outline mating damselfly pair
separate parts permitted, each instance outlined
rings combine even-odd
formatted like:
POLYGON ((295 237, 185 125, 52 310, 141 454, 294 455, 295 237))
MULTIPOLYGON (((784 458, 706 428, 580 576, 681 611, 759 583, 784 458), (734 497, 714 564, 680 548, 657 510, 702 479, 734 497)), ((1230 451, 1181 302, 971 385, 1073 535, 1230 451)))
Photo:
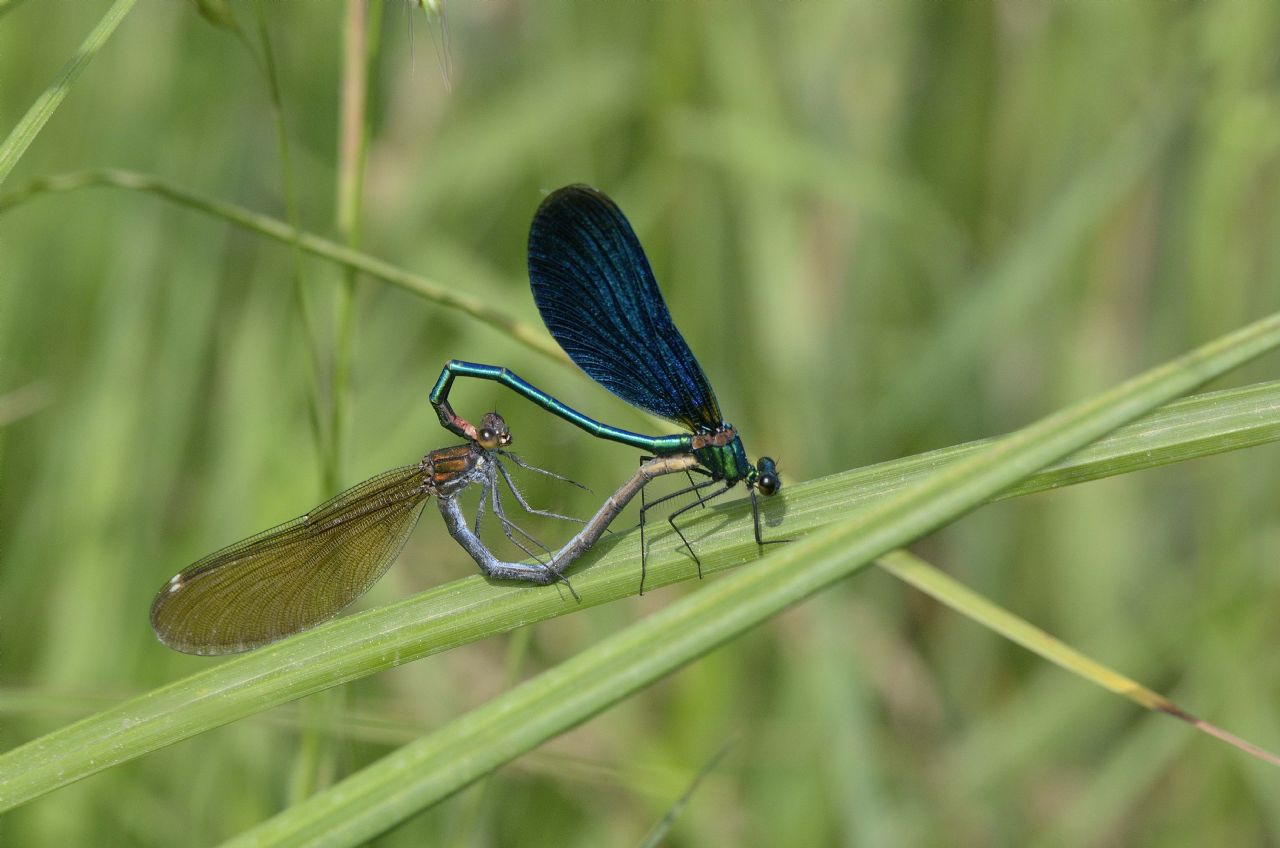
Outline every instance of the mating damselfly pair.
POLYGON ((764 456, 752 465, 735 428, 724 421, 710 383, 671 318, 639 240, 619 208, 601 192, 575 184, 550 193, 534 215, 528 242, 528 265, 533 296, 547 328, 572 360, 597 382, 627 402, 684 426, 689 432, 652 437, 603 424, 566 405, 503 367, 453 360, 446 364, 429 397, 443 426, 468 441, 429 452, 419 463, 389 471, 347 490, 299 518, 215 552, 179 572, 161 588, 151 607, 151 623, 160 640, 176 650, 203 655, 250 650, 328 620, 368 590, 397 557, 428 499, 434 496, 451 535, 490 577, 542 584, 562 583, 577 597, 564 571, 599 539, 610 523, 654 477, 681 472, 704 479, 641 506, 642 589, 646 512, 681 495, 694 497, 667 517, 701 571, 701 561, 675 519, 744 483, 751 497, 755 541, 761 545, 784 540, 763 540, 757 494, 774 495, 782 486, 773 460, 764 456), (488 413, 478 427, 456 413, 447 399, 455 378, 462 376, 495 381, 596 437, 635 447, 651 455, 560 550, 538 554, 534 540, 506 517, 498 491, 500 477, 526 512, 565 518, 529 506, 502 461, 558 477, 524 462, 508 450, 512 437, 501 415, 488 413), (506 562, 493 555, 467 523, 458 496, 473 484, 482 488, 476 524, 487 505, 507 536, 534 561, 506 562))

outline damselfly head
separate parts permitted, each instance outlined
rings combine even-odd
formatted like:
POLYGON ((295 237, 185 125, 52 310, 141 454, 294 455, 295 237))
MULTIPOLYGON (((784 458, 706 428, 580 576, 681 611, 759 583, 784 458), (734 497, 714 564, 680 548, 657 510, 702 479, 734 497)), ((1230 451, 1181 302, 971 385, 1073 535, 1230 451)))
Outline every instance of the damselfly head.
POLYGON ((485 450, 491 451, 511 444, 512 438, 504 419, 496 411, 484 414, 480 426, 476 431, 476 442, 485 450))
POLYGON ((780 490, 782 484, 773 459, 768 457, 761 457, 757 462, 755 478, 751 483, 762 495, 771 496, 780 490))

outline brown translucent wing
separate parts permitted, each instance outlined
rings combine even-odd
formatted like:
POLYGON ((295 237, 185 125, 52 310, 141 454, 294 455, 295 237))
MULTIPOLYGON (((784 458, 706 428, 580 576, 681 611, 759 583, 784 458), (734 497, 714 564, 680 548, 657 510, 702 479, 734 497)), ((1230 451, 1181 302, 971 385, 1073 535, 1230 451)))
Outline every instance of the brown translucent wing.
POLYGON ((417 521, 426 498, 421 467, 414 465, 391 470, 345 491, 301 517, 217 551, 179 572, 159 591, 151 607, 151 622, 159 640, 180 652, 205 655, 232 653, 252 649, 328 620, 368 590, 384 574, 399 553, 417 521))

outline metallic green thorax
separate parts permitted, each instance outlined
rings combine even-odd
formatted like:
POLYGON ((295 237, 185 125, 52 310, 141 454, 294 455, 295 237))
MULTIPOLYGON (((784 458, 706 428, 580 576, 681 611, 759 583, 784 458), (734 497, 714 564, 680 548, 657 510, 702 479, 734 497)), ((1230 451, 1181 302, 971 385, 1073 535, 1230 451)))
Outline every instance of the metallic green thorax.
POLYGON ((748 460, 740 437, 735 435, 731 441, 722 445, 708 445, 693 450, 694 455, 702 465, 716 477, 730 484, 745 480, 750 484, 757 474, 757 470, 748 460))

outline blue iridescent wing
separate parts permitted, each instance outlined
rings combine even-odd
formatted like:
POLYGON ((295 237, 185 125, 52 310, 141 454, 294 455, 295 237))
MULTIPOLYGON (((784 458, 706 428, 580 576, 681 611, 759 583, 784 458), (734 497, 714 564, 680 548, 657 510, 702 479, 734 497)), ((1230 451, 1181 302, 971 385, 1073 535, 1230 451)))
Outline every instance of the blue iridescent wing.
POLYGON ((570 185, 554 192, 540 205, 531 225, 528 248, 528 266, 534 298, 547 328, 574 362, 596 381, 625 401, 700 432, 720 427, 722 418, 715 395, 691 350, 675 326, 638 239, 620 209, 606 195, 586 185, 570 185))

